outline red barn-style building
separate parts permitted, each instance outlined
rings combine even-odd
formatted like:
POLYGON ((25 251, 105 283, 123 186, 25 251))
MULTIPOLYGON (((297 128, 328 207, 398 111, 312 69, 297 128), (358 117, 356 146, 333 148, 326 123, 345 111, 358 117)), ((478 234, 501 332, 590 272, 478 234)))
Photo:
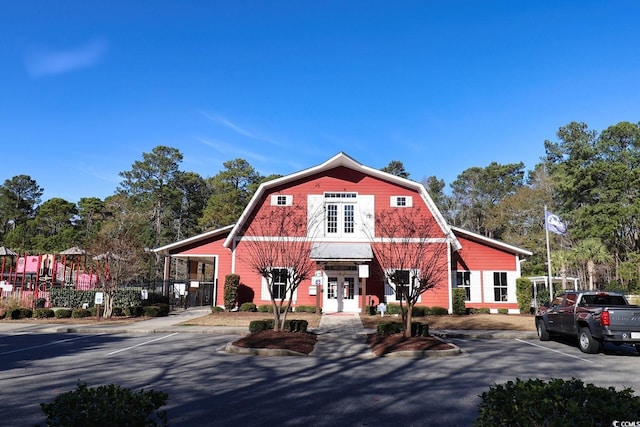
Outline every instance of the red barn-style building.
MULTIPOLYGON (((445 274, 438 275, 433 288, 423 293, 417 305, 443 307, 452 312, 452 288, 465 288, 467 308, 506 309, 514 313, 518 312, 515 283, 521 272, 520 263, 532 252, 448 225, 422 184, 365 166, 342 152, 317 166, 264 183, 259 187, 236 224, 211 231, 155 249, 156 253, 165 257, 165 281, 169 281, 172 261, 186 265, 186 275, 181 281, 186 293, 201 293, 204 285, 210 290, 205 298, 199 298, 203 303, 224 306, 224 278, 231 273, 240 275, 239 303, 252 302, 258 305, 271 303, 267 282, 257 271, 260 259, 269 258, 269 249, 286 247, 292 257, 288 261, 282 258, 277 268, 291 268, 296 261, 312 267, 310 277, 301 283, 293 296, 293 307, 319 305, 324 312, 360 312, 363 305, 399 302, 399 296, 385 278, 384 271, 402 267, 398 265, 381 265, 390 261, 380 256, 381 248, 395 241, 403 243, 407 249, 426 242, 437 256, 434 262, 444 266, 445 274), (418 238, 408 232, 417 223, 430 225, 418 238), (406 218, 390 229, 379 220, 383 218, 406 218), (401 222, 410 219, 412 225, 401 222)), ((276 276, 272 290, 278 296, 284 285, 276 276)))

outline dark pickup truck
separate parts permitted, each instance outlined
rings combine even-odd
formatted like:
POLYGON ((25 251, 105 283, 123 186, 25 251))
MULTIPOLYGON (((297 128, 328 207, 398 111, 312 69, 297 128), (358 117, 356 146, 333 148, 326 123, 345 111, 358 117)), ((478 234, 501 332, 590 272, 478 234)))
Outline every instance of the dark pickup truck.
POLYGON ((546 341, 550 339, 550 335, 557 334, 576 336, 580 350, 585 353, 598 353, 603 342, 609 342, 617 345, 624 344, 634 345, 637 351, 640 352, 640 306, 630 305, 624 295, 611 292, 585 291, 568 291, 556 297, 550 305, 538 309, 535 319, 538 336, 541 341, 546 341))

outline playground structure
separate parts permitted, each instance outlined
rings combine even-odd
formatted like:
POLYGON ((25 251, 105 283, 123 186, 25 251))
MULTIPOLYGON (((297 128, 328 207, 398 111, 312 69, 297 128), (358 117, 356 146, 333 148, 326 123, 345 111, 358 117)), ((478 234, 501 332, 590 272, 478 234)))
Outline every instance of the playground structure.
POLYGON ((96 287, 98 278, 92 267, 87 265, 86 254, 84 258, 74 255, 56 254, 22 255, 17 254, 13 256, 3 256, 0 269, 0 286, 2 299, 17 298, 27 306, 33 306, 38 299, 49 300, 49 291, 53 288, 61 288, 83 290, 90 290, 96 287))

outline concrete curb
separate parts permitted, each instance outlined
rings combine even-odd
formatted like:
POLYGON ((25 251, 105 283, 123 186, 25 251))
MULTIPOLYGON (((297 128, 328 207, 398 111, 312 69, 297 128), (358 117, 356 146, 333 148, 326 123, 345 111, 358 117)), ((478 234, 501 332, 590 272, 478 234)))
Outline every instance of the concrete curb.
POLYGON ((233 343, 228 343, 224 348, 224 352, 243 355, 268 356, 296 356, 309 357, 309 355, 307 354, 284 349, 251 348, 239 347, 232 344, 233 343))

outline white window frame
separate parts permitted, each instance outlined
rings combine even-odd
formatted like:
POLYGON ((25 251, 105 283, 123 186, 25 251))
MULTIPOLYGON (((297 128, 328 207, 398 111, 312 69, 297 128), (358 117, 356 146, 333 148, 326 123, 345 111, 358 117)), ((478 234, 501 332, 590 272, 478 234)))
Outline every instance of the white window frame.
POLYGON ((460 288, 465 290, 465 302, 472 302, 471 275, 471 271, 465 270, 459 270, 455 272, 456 284, 456 288, 460 288))
POLYGON ((291 195, 279 195, 273 194, 275 195, 271 195, 271 206, 292 206, 293 204, 293 196, 291 195))
POLYGON ((404 195, 400 196, 391 196, 390 199, 390 206, 392 207, 405 208, 409 207, 413 207, 413 197, 411 196, 404 195))
MULTIPOLYGON (((262 295, 261 296, 262 300, 270 301, 271 299, 268 287, 268 283, 266 278, 262 277, 261 290, 262 295)), ((297 301, 297 288, 293 294, 293 302, 297 301)), ((274 267, 274 270, 288 270, 288 268, 284 267, 274 267)), ((285 297, 286 295, 286 288, 289 284, 285 281, 284 286, 285 297)), ((275 298, 277 301, 283 298, 275 298)), ((273 286, 276 282, 274 280, 273 286)))

